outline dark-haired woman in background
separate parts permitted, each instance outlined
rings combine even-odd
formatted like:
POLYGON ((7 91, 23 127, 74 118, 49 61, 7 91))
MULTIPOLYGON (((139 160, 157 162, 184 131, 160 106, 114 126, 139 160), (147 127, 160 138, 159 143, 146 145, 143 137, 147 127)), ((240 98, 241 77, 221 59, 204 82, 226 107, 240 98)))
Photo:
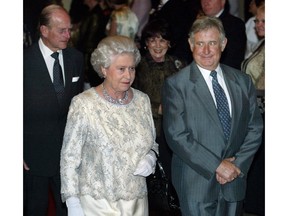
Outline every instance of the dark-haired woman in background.
POLYGON ((151 102, 153 118, 156 129, 157 136, 156 140, 159 145, 159 156, 165 171, 170 180, 170 176, 171 152, 166 143, 162 129, 162 121, 161 98, 161 90, 164 80, 169 76, 175 73, 186 66, 186 62, 176 57, 166 54, 172 45, 171 33, 168 24, 162 19, 150 21, 145 27, 142 32, 142 38, 146 52, 142 54, 142 59, 136 69, 136 77, 134 83, 134 87, 148 94, 151 102))

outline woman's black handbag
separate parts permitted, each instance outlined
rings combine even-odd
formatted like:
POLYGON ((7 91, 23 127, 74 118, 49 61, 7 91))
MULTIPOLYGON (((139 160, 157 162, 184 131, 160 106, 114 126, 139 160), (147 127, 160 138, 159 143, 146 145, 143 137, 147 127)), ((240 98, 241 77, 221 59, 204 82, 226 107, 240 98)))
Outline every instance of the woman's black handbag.
POLYGON ((174 216, 178 215, 177 216, 181 215, 180 211, 178 198, 175 190, 173 186, 167 177, 160 161, 158 160, 157 159, 156 164, 155 173, 150 175, 146 179, 148 191, 149 209, 166 212, 169 212, 169 215, 174 216))

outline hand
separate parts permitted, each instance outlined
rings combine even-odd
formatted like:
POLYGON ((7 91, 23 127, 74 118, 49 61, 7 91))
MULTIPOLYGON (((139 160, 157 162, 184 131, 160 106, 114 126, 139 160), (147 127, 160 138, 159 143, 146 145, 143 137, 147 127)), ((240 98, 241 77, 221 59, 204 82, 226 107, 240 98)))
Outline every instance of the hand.
POLYGON ((232 158, 227 158, 222 161, 216 170, 216 177, 217 181, 221 184, 225 184, 228 182, 230 182, 237 178, 239 176, 241 172, 239 168, 237 167, 232 163, 235 159, 235 157, 230 157, 232 158))
POLYGON ((216 178, 219 183, 223 185, 227 183, 228 181, 221 177, 216 173, 216 178))
POLYGON ((155 172, 155 168, 157 159, 155 154, 154 152, 150 150, 148 154, 141 160, 137 166, 137 167, 133 175, 139 175, 145 177, 149 176, 150 174, 155 172))
POLYGON ((23 164, 24 168, 26 171, 30 170, 30 169, 24 160, 23 159, 23 164))
POLYGON ((68 216, 84 216, 84 213, 80 203, 80 201, 78 197, 71 197, 66 200, 66 204, 68 209, 68 216))

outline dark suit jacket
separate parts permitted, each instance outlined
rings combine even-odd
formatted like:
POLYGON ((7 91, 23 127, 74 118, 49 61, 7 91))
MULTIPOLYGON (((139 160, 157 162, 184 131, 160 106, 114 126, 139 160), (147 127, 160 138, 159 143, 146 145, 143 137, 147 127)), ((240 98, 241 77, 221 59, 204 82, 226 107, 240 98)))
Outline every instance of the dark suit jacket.
MULTIPOLYGON (((165 19, 169 23, 172 36, 171 45, 172 47, 168 50, 168 54, 175 56, 184 60, 191 64, 192 58, 190 47, 188 41, 188 34, 192 24, 195 20, 199 10, 201 8, 200 1, 190 0, 169 0, 161 9, 160 11, 157 11, 150 15, 150 20, 157 19, 165 19)), ((155 1, 152 1, 152 6, 156 11, 158 4, 154 5, 155 1)))
POLYGON ((52 176, 59 172, 60 151, 62 146, 62 139, 65 127, 67 115, 71 99, 83 90, 83 57, 80 52, 73 48, 66 48, 63 52, 63 56, 65 72, 65 94, 62 106, 58 104, 56 93, 43 57, 37 41, 34 45, 24 50, 24 160, 30 168, 30 173, 35 175, 44 176, 52 176))
POLYGON ((231 134, 227 144, 222 129, 217 113, 215 104, 205 81, 194 61, 175 75, 168 78, 164 84, 163 91, 163 125, 165 134, 168 144, 173 151, 172 166, 172 180, 179 197, 181 199, 198 202, 211 202, 217 199, 221 190, 225 199, 229 201, 238 201, 244 199, 246 187, 246 177, 254 155, 260 145, 263 126, 262 119, 256 101, 256 92, 250 77, 246 74, 228 66, 221 64, 225 81, 231 98, 232 111, 231 134), (236 157, 235 164, 243 172, 244 176, 222 186, 216 181, 215 172, 222 160, 234 156, 236 157))
POLYGON ((233 67, 237 69, 241 69, 241 64, 244 59, 246 46, 246 40, 247 42, 245 23, 241 19, 230 14, 227 9, 225 9, 219 18, 222 22, 225 32, 228 41, 224 51, 223 52, 220 61, 223 64, 233 67))

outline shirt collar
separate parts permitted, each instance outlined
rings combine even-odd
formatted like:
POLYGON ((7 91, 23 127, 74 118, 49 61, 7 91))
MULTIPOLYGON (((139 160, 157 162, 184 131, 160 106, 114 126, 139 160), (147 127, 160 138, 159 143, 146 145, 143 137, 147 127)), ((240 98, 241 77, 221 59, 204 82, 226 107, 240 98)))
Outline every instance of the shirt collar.
POLYGON ((224 9, 224 7, 219 13, 214 16, 218 18, 219 18, 222 13, 223 13, 224 9))
MULTIPOLYGON (((38 44, 39 42, 39 47, 44 57, 45 58, 49 56, 51 56, 52 52, 53 54, 54 52, 44 44, 42 39, 40 37, 38 44)), ((62 54, 62 50, 58 50, 57 52, 61 55, 62 54)))
MULTIPOLYGON (((199 69, 204 78, 206 79, 210 78, 210 75, 211 71, 203 68, 198 65, 197 66, 199 69)), ((221 65, 218 65, 215 70, 217 73, 217 75, 221 77, 222 78, 223 78, 223 74, 221 69, 220 66, 221 65)))

